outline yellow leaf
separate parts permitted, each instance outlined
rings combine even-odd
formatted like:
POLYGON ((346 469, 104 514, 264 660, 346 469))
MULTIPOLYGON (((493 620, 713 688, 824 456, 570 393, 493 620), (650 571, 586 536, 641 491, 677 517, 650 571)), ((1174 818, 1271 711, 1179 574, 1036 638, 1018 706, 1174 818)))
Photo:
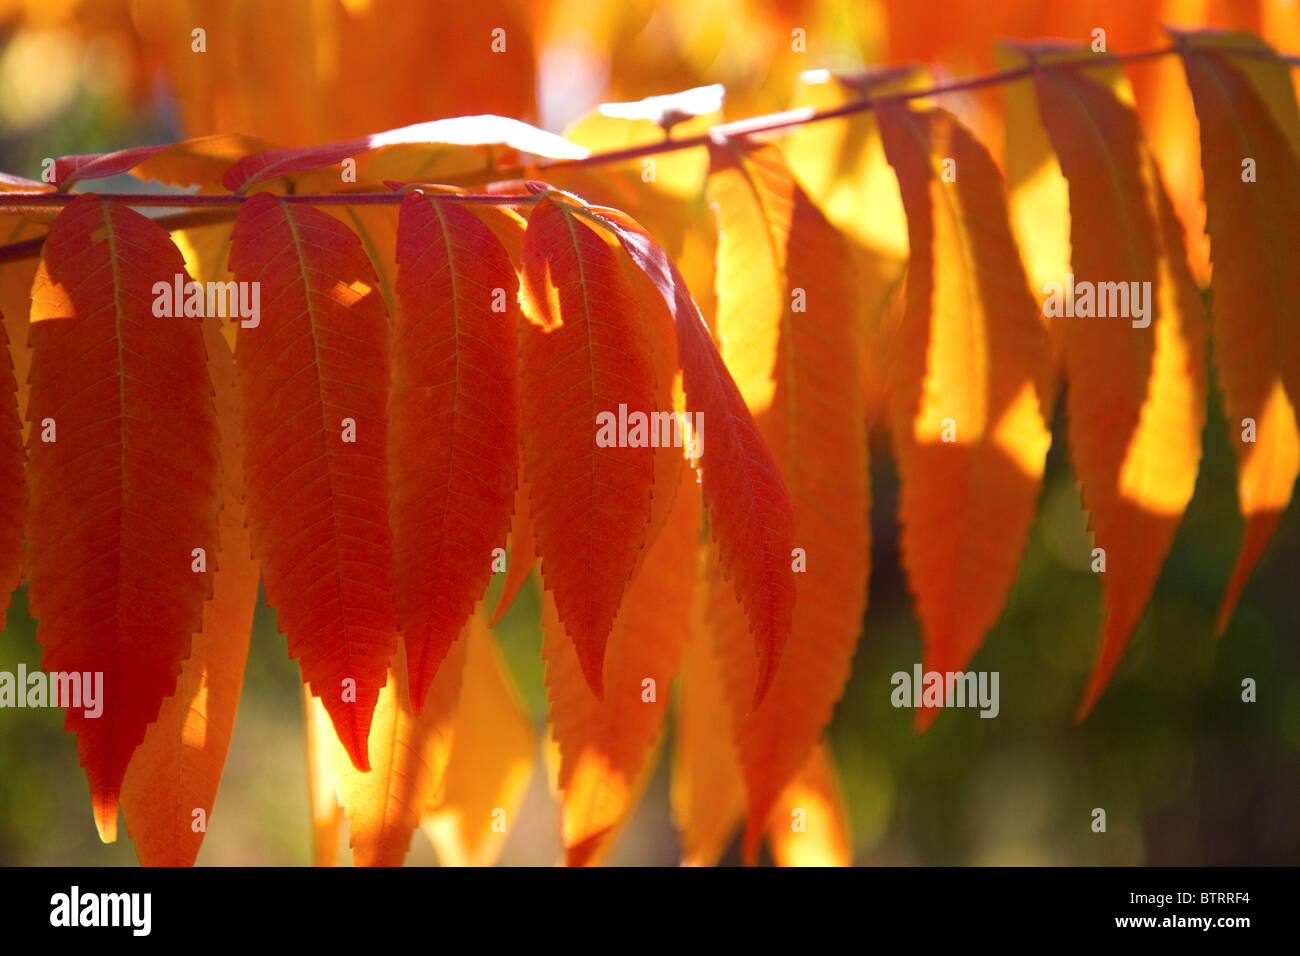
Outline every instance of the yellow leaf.
POLYGON ((773 808, 768 829, 770 849, 778 866, 848 867, 852 864, 847 812, 836 776, 833 758, 828 744, 824 740, 813 751, 806 764, 785 790, 773 808))
MULTIPOLYGON (((695 562, 696 576, 690 631, 685 645, 673 743, 671 774, 671 800, 674 823, 681 832, 683 865, 714 866, 725 851, 744 813, 744 786, 737 757, 730 734, 724 681, 713 651, 708 618, 709 589, 705 587, 705 569, 714 549, 701 545, 695 562)), ((736 615, 743 618, 743 611, 732 595, 736 615)))
POLYGON ((495 639, 476 612, 458 644, 464 647, 466 656, 460 704, 453 730, 454 742, 441 796, 427 806, 421 827, 432 842, 441 863, 447 866, 488 866, 498 858, 528 785, 536 754, 536 732, 524 708, 495 639))
MULTIPOLYGON (((1002 179, 986 150, 952 115, 938 109, 922 112, 892 102, 878 106, 886 153, 895 170, 908 216, 910 251, 904 310, 895 342, 894 376, 890 395, 893 441, 899 464, 903 559, 922 625, 925 671, 963 671, 999 615, 1015 576, 1031 524, 1050 438, 1040 406, 1049 359, 1047 337, 1011 234, 1002 179)), ((917 711, 918 728, 926 726, 939 711, 927 707, 917 711)))

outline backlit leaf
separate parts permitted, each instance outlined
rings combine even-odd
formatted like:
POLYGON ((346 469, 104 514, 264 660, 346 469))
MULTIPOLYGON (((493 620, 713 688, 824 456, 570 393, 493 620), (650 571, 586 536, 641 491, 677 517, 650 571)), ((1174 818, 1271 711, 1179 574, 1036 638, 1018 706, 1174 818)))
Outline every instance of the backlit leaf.
POLYGON ((435 798, 443 782, 453 743, 455 714, 461 688, 465 643, 459 641, 449 652, 430 687, 423 710, 417 714, 406 689, 409 683, 402 648, 394 656, 388 679, 376 706, 369 744, 369 771, 360 772, 335 738, 328 745, 327 768, 347 822, 355 866, 396 866, 402 863, 425 808, 435 798))
MULTIPOLYGON (((1066 317, 1065 348, 1069 445, 1097 546, 1105 551, 1105 616, 1098 660, 1077 712, 1084 717, 1107 684, 1143 612, 1196 482, 1205 412, 1204 328, 1200 299, 1188 267, 1183 235, 1132 111, 1111 88, 1081 70, 1042 70, 1035 76, 1040 111, 1069 184, 1073 283, 1077 290, 1081 283, 1149 283, 1145 317, 1066 317)), ((1109 311, 1137 312, 1129 286, 1129 309, 1111 309, 1124 300, 1105 291, 1109 311)))
POLYGON ((681 660, 682 645, 689 627, 701 506, 691 474, 679 491, 665 527, 659 533, 627 591, 620 615, 610 636, 604 663, 605 699, 596 701, 583 678, 577 657, 548 600, 544 619, 545 635, 543 648, 551 706, 550 718, 560 751, 559 788, 563 794, 562 836, 570 865, 582 865, 597 861, 634 808, 668 706, 670 689, 681 660))
MULTIPOLYGON (((674 824, 681 833, 683 865, 714 866, 726 850, 744 815, 744 783, 730 730, 726 688, 710 635, 709 602, 711 595, 707 583, 707 566, 716 560, 712 546, 699 547, 690 630, 686 637, 674 729, 671 771, 671 804, 674 824)), ((734 595, 727 595, 741 614, 734 595)))
POLYGON ((232 237, 231 268, 239 282, 260 282, 261 322, 240 328, 235 360, 242 403, 249 523, 255 555, 261 564, 266 597, 288 639, 290 656, 300 659, 303 676, 329 713, 339 738, 359 769, 366 769, 369 724, 397 642, 393 597, 387 473, 388 321, 373 271, 356 237, 326 213, 260 194, 243 203, 232 237))
POLYGON ((477 613, 470 620, 465 637, 466 657, 460 703, 453 731, 453 745, 442 794, 428 808, 421 827, 433 844, 442 866, 487 866, 495 862, 514 823, 532 773, 536 749, 536 734, 493 634, 477 613))
POLYGON ((789 492, 730 373, 715 346, 680 273, 653 239, 631 218, 606 210, 602 214, 634 261, 646 273, 669 305, 677 334, 679 366, 682 370, 687 411, 704 417, 700 467, 711 535, 718 544, 722 574, 731 582, 745 610, 758 661, 753 705, 758 705, 769 688, 790 633, 794 588, 790 558, 794 544, 793 519, 789 492))
POLYGON ((392 392, 390 402, 395 579, 398 620, 406 645, 412 698, 418 710, 443 658, 492 577, 492 550, 505 545, 513 503, 519 439, 516 354, 517 278, 505 251, 490 230, 461 204, 414 192, 403 201, 398 235, 398 306, 394 331, 392 392))
POLYGON ((68 707, 65 726, 78 734, 78 749, 89 779, 96 824, 105 843, 115 840, 119 793, 129 758, 172 691, 211 592, 211 567, 193 571, 194 548, 216 556, 219 474, 217 421, 199 321, 184 317, 160 318, 154 314, 154 283, 186 278, 182 256, 162 229, 126 207, 87 195, 70 202, 51 229, 33 287, 29 468, 31 503, 27 524, 29 599, 43 649, 42 668, 50 672, 73 671, 103 675, 102 714, 88 718, 84 708, 68 707))
POLYGON ((604 647, 625 589, 638 562, 650 519, 654 471, 652 448, 644 447, 601 447, 597 442, 598 415, 634 411, 648 414, 656 410, 655 384, 648 339, 630 282, 606 241, 565 206, 544 198, 531 213, 524 241, 520 298, 527 321, 521 325, 521 421, 525 469, 543 581, 554 594, 558 613, 573 641, 586 678, 596 696, 601 696, 604 647))
MULTIPOLYGON (((214 319, 206 319, 203 328, 210 375, 214 386, 221 442, 222 506, 219 522, 220 551, 207 557, 215 565, 211 597, 203 606, 202 628, 195 634, 174 693, 162 703, 156 722, 151 725, 128 765, 121 796, 124 818, 142 866, 188 866, 194 863, 211 820, 239 702, 258 589, 259 568, 251 557, 243 497, 242 457, 238 437, 239 419, 233 357, 214 319)), ((203 275, 191 261, 186 263, 195 275, 203 275)))
MULTIPOLYGON (((1183 60, 1199 123, 1212 263, 1212 310, 1218 379, 1223 390, 1231 444, 1238 458, 1238 502, 1246 524, 1240 556, 1220 609, 1219 630, 1225 626, 1244 586, 1289 502, 1300 466, 1300 438, 1293 406, 1300 397, 1300 337, 1295 324, 1295 303, 1300 300, 1300 274, 1295 265, 1300 253, 1300 162, 1286 133, 1287 125, 1300 126, 1288 65, 1278 59, 1252 59, 1250 72, 1239 61, 1216 49, 1214 37, 1191 37, 1184 46, 1183 60), (1248 181, 1246 161, 1254 166, 1248 181)), ((1231 38, 1239 48, 1248 39, 1237 35, 1231 38)))
MULTIPOLYGON (((807 760, 843 690, 861 626, 869 574, 868 471, 862 373, 863 336, 850 246, 792 179, 780 154, 771 147, 732 148, 731 159, 758 191, 786 196, 785 237, 780 242, 777 337, 771 402, 754 418, 789 487, 794 517, 794 545, 786 562, 794 569, 795 599, 789 640, 763 703, 751 709, 750 689, 758 678, 743 619, 734 613, 729 593, 713 599, 730 611, 715 617, 714 626, 748 798, 745 852, 753 860, 774 801, 807 760)), ((760 307, 746 287, 719 286, 719 306, 732 299, 760 307)))
MULTIPOLYGON (((955 118, 941 110, 922 112, 894 103, 880 103, 878 112, 886 153, 898 177, 909 226, 910 257, 890 395, 893 441, 899 467, 903 560, 922 626, 925 671, 963 671, 1002 611, 1029 533, 1050 439, 1039 405, 1039 389, 1048 364, 1047 339, 1010 232, 1002 178, 987 152, 955 118)), ((917 711, 918 728, 928 725, 938 711, 928 707, 917 711)))

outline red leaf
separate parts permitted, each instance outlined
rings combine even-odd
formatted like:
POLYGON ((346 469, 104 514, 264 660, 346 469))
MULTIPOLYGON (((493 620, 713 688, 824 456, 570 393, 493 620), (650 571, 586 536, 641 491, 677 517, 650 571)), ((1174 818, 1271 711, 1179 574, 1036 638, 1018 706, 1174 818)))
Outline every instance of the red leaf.
POLYGON ((267 602, 279 610, 279 626, 288 636, 290 656, 300 659, 303 676, 328 712, 341 742, 358 768, 367 769, 367 742, 373 711, 397 643, 392 581, 393 561, 387 487, 387 398, 389 375, 389 328, 375 274, 356 236, 328 214, 261 193, 243 204, 232 235, 231 268, 237 280, 260 283, 261 323, 239 329, 236 364, 241 395, 249 521, 254 552, 262 566, 267 602), (344 419, 355 422, 355 442, 344 441, 344 419))
POLYGON ((12 593, 19 585, 24 538, 23 528, 27 497, 22 430, 18 406, 18 394, 3 317, 0 315, 0 352, 4 352, 0 364, 0 595, 6 611, 10 605, 12 593))
MULTIPOLYGON (((242 459, 238 442, 238 397, 236 393, 233 356, 215 318, 206 318, 202 327, 218 413, 223 494, 219 526, 220 553, 208 559, 215 562, 211 597, 204 605, 201 629, 192 636, 192 653, 184 663, 175 691, 163 704, 128 766, 121 792, 122 813, 139 859, 144 866, 193 866, 211 818, 227 755, 241 692, 258 590, 259 568, 251 558, 243 497, 242 459), (196 827, 196 811, 202 811, 204 827, 196 827)), ((203 274, 193 259, 189 264, 196 277, 203 274)))
POLYGON ((398 307, 394 329, 393 388, 390 404, 395 574, 398 620, 406 643, 411 699, 418 712, 440 664, 488 584, 492 571, 492 550, 505 544, 514 497, 518 440, 518 408, 516 358, 517 278, 504 249, 487 226, 460 204, 413 192, 402 202, 398 231, 398 307))
MULTIPOLYGON (((766 407, 755 415, 758 429, 780 466, 790 492, 795 522, 794 542, 805 569, 797 575, 790 638, 767 695, 751 711, 748 696, 756 671, 741 611, 725 585, 713 596, 714 632, 731 706, 731 723, 749 799, 744 854, 754 860, 774 802, 809 760, 848 678, 866 604, 870 554, 868 466, 861 365, 862 338, 852 255, 845 237, 832 226, 793 179, 781 154, 771 146, 749 148, 736 145, 716 161, 726 162, 732 182, 728 219, 752 203, 774 211, 764 225, 773 232, 764 252, 770 259, 748 269, 733 261, 731 282, 718 284, 720 314, 742 312, 744 281, 750 272, 776 272, 763 281, 775 289, 770 364, 751 365, 751 388, 766 395, 766 407)), ((728 336, 728 346, 749 342, 749 337, 728 336)), ((748 390, 751 408, 759 404, 748 390)), ((706 421, 706 450, 711 437, 706 421)))
POLYGON ((577 219, 573 210, 544 198, 532 212, 524 239, 520 301, 529 320, 522 325, 521 358, 522 375, 521 412, 524 458, 543 580, 554 594, 558 613, 575 645, 586 678, 596 695, 601 697, 604 648, 621 599, 639 559, 650 519, 654 471, 652 447, 601 447, 597 442, 598 414, 617 413, 620 407, 649 414, 656 409, 656 392, 649 345, 634 292, 620 263, 602 236, 577 219))
POLYGON ((153 315, 154 283, 185 275, 182 257, 165 231, 125 206, 87 195, 70 202, 51 228, 33 290, 31 396, 29 554, 27 573, 32 613, 38 620, 44 670, 103 673, 103 715, 88 718, 83 708, 69 707, 64 726, 78 734, 78 749, 90 783, 97 827, 104 842, 115 840, 118 794, 129 758, 175 685, 211 587, 211 573, 192 571, 192 548, 205 549, 209 569, 217 547, 218 447, 216 415, 199 322, 185 318, 160 318, 153 315))
POLYGON ((704 415, 701 464, 704 499, 709 510, 711 535, 718 543, 724 577, 735 582, 736 593, 745 608, 759 661, 754 707, 765 697, 789 636, 794 595, 791 555, 794 537, 792 508, 788 490, 733 379, 719 355, 680 273, 653 239, 634 221, 617 211, 602 209, 600 215, 613 229, 626 250, 656 285, 673 315, 677 332, 679 365, 683 373, 688 411, 704 415))
POLYGON ((563 794, 562 835, 569 866, 591 865, 602 858, 634 809, 653 764, 652 759, 691 622, 690 617, 700 525, 700 503, 689 478, 671 508, 667 522, 649 549, 627 592, 604 662, 605 700, 594 700, 582 679, 579 662, 555 619, 552 601, 545 601, 543 649, 553 734, 560 753, 558 785, 563 794), (653 681, 653 696, 647 696, 646 679, 653 681))
POLYGON ((518 479, 510 531, 509 553, 505 580, 489 625, 495 627, 509 608, 528 577, 536 561, 535 535, 529 511, 529 494, 527 484, 521 473, 518 479))
POLYGON ((152 179, 175 185, 217 186, 223 172, 231 163, 253 151, 266 148, 263 141, 239 134, 216 134, 168 144, 136 147, 103 154, 68 155, 55 160, 55 177, 59 188, 65 191, 76 182, 109 177, 130 172, 145 180, 152 179))

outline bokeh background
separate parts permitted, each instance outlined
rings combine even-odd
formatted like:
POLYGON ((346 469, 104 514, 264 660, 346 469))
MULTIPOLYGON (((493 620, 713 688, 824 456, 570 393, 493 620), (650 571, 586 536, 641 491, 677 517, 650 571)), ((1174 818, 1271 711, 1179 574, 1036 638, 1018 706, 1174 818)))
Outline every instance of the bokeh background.
MULTIPOLYGON (((1213 620, 1241 538, 1229 435, 1217 392, 1212 391, 1196 492, 1148 609, 1102 702, 1081 727, 1070 719, 1095 653, 1100 621, 1100 581, 1087 568, 1091 544, 1065 448, 1060 406, 1037 518, 1007 609, 970 668, 1001 673, 1001 714, 991 721, 967 711, 943 714, 924 736, 913 734, 913 713, 889 706, 890 677, 919 660, 919 632, 898 555, 897 480, 884 432, 872 434, 873 558, 870 599, 851 679, 829 731, 851 822, 853 857, 858 864, 1296 864, 1300 858, 1300 517, 1292 505, 1249 583, 1225 636, 1216 640, 1213 620), (1094 807, 1107 809, 1107 834, 1089 829, 1094 807), (1258 702, 1241 702, 1242 679, 1258 682, 1258 702)), ((289 145, 323 142, 443 116, 496 111, 558 132, 595 105, 721 81, 729 120, 789 107, 800 71, 922 61, 938 79, 992 71, 998 37, 1086 39, 1101 26, 1116 53, 1163 46, 1161 22, 1251 30, 1290 54, 1300 52, 1300 5, 1289 0, 887 2, 883 0, 568 0, 423 3, 412 0, 0 0, 0 171, 39 179, 42 159, 231 130, 289 145), (463 38, 505 27, 514 65, 489 76, 465 54, 463 38), (205 26, 209 51, 204 59, 190 52, 190 27, 205 26), (787 53, 795 27, 806 31, 806 54, 787 53)), ((299 674, 271 612, 259 601, 243 693, 226 770, 199 864, 307 864, 311 839, 299 674)), ((106 847, 96 836, 73 738, 62 731, 62 711, 0 710, 0 864, 127 865, 136 862, 128 835, 106 847)), ((1166 59, 1129 68, 1144 125, 1175 195, 1192 195, 1199 159, 1179 67, 1166 59)), ((496 631, 542 739, 547 715, 535 578, 496 631)), ((675 864, 680 850, 669 812, 667 761, 663 758, 609 863, 675 864)), ((540 746, 536 770, 501 859, 510 864, 554 864, 560 857, 557 812, 540 746)), ((39 645, 20 589, 0 640, 0 670, 39 667, 39 645)), ((1001 160, 1005 138, 997 89, 945 99, 1001 160)), ((435 863, 430 843, 417 831, 408 863, 435 863)), ((1194 202, 1179 208, 1190 239, 1202 231, 1194 202)), ((147 188, 124 177, 101 185, 104 192, 147 188)))

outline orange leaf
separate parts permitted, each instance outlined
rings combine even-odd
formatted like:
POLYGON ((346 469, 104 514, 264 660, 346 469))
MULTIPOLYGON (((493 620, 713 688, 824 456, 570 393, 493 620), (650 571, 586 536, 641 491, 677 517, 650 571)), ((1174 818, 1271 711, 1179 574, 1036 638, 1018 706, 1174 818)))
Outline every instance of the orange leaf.
POLYGON ((425 807, 433 800, 442 784, 453 744, 453 723, 462 682, 465 642, 458 642, 449 652, 430 688, 424 710, 417 715, 407 692, 408 680, 403 649, 394 655, 388 679, 377 704, 369 745, 369 772, 359 772, 336 740, 328 742, 326 761, 327 771, 347 820, 355 866, 401 866, 425 807))
POLYGON ((717 220, 718 238, 716 275, 717 313, 714 331, 723 357, 749 409, 757 416, 770 406, 776 389, 775 369, 783 312, 789 299, 784 278, 793 209, 795 183, 775 147, 746 150, 734 143, 711 147, 707 195, 717 220))
MULTIPOLYGON (((878 112, 886 153, 897 175, 908 219, 910 255, 891 391, 891 426, 899 470, 903 560, 922 626, 925 671, 963 671, 1001 613, 1028 536, 1050 439, 1039 405, 1039 388, 1049 362, 1047 339, 1011 235, 1001 176, 984 147, 950 114, 941 110, 918 112, 899 104, 882 104, 878 112)), ((917 710, 917 727, 922 730, 939 712, 934 708, 917 710)))
POLYGON ((768 826, 769 839, 773 856, 778 866, 831 866, 846 867, 852 864, 851 846, 848 834, 848 815, 836 776, 833 758, 828 744, 823 740, 812 752, 806 764, 783 792, 774 806, 768 826))
MULTIPOLYGON (((744 783, 731 734, 725 683, 713 650, 708 617, 709 590, 703 569, 717 559, 711 546, 698 547, 690 628, 684 649, 674 735, 671 770, 671 804, 674 823, 681 832, 683 866, 714 866, 727 848, 744 812, 744 783)), ((734 593, 725 595, 735 605, 734 593)))
MULTIPOLYGON (((1098 548, 1105 552, 1105 618, 1098 660, 1076 715, 1082 720, 1105 687, 1149 599, 1196 481, 1205 408, 1204 333, 1200 299, 1187 264, 1182 227, 1175 217, 1132 110, 1108 86, 1078 70, 1041 70, 1036 78, 1040 111, 1069 184, 1074 289, 1105 289, 1097 283, 1149 282, 1145 318, 1066 316, 1065 351, 1070 447, 1098 548)), ((1100 291, 1108 299, 1107 312, 1125 300, 1100 291)), ((1130 286, 1128 299, 1130 315, 1136 314, 1130 286)))
POLYGON ((466 658, 460 704, 454 724, 452 750, 441 797, 429 805, 422 827, 433 844, 441 863, 448 866, 489 866, 497 859, 527 788, 536 752, 536 734, 495 639, 478 614, 471 616, 464 641, 466 658))
MULTIPOLYGON (((17 406, 22 425, 24 446, 30 429, 27 414, 30 389, 29 382, 31 351, 29 340, 29 319, 33 283, 39 259, 34 257, 0 263, 0 310, 8 339, 13 371, 17 387, 17 406)), ((43 237, 48 231, 46 227, 22 217, 14 217, 0 236, 5 244, 43 237)))
POLYGON ((1183 45, 1183 60, 1200 127, 1208 232, 1211 242, 1215 358, 1238 468, 1238 498, 1246 524, 1240 557, 1221 605, 1218 626, 1221 633, 1245 584, 1290 501, 1300 466, 1300 438, 1293 404, 1300 399, 1300 338, 1294 322, 1295 303, 1300 299, 1300 180, 1300 162, 1269 104, 1278 104, 1293 126, 1300 126, 1288 66, 1280 60, 1252 59, 1252 69, 1263 78, 1258 86, 1241 66, 1211 46, 1194 42, 1183 45), (1255 170, 1248 180, 1243 161, 1248 156, 1255 170))
POLYGON ((495 627, 509 608, 531 572, 536 560, 536 550, 534 530, 529 512, 529 492, 520 467, 515 495, 511 525, 506 576, 498 601, 489 623, 495 627))
POLYGON ((377 205, 343 206, 328 206, 323 208, 357 235, 376 273, 379 289, 391 316, 396 314, 395 278, 398 270, 397 257, 397 240, 400 209, 388 204, 377 205))
POLYGON ((654 240, 633 219, 612 210, 601 210, 601 217, 614 231, 633 261, 645 272, 668 304, 677 334, 678 362, 683 374, 687 411, 702 418, 704 426, 699 448, 705 505, 709 508, 710 532, 718 543, 723 577, 735 582, 735 592, 745 608, 758 660, 753 706, 757 706, 769 688, 790 633, 794 588, 790 558, 793 546, 793 523, 789 492, 727 367, 718 353, 681 274, 654 240))
POLYGON ((604 647, 624 591, 639 560, 650 518, 654 475, 653 448, 602 446, 596 439, 602 413, 654 412, 657 406, 650 345, 643 324, 629 317, 639 314, 634 292, 620 262, 601 236, 579 220, 571 209, 544 198, 531 213, 524 241, 520 300, 528 320, 521 325, 521 417, 523 452, 543 581, 554 594, 558 613, 575 645, 586 678, 596 696, 601 696, 604 647))
POLYGON ((243 398, 243 431, 250 530, 269 605, 278 608, 280 628, 287 634, 290 656, 301 659, 302 674, 330 715, 340 740, 360 770, 366 768, 369 725, 397 640, 393 597, 387 475, 387 397, 389 374, 389 329, 375 276, 355 236, 326 213, 259 193, 243 204, 232 235, 231 266, 238 281, 259 282, 262 313, 258 326, 240 326, 236 357, 239 390, 243 398))
POLYGON ((302 690, 309 795, 312 817, 312 865, 322 867, 338 865, 344 814, 338 800, 334 778, 331 773, 330 756, 338 745, 329 717, 305 683, 302 690))
POLYGON ((392 395, 390 401, 395 579, 398 620, 407 648, 411 698, 418 710, 442 660, 486 588, 492 572, 492 550, 505 544, 514 496, 518 439, 516 274, 499 241, 475 215, 458 204, 414 192, 402 202, 398 238, 398 307, 394 332, 392 395))
POLYGON ((694 562, 700 527, 700 503, 693 480, 686 478, 664 526, 629 587, 608 644, 604 664, 605 700, 595 700, 583 679, 579 662, 555 615, 552 600, 545 601, 543 654, 551 703, 550 718, 560 751, 559 788, 563 793, 562 836, 570 865, 589 865, 603 856, 634 808, 646 775, 654 768, 650 759, 667 709, 669 693, 681 659, 682 643, 690 625, 694 562))
POLYGON ((211 557, 216 562, 211 597, 204 605, 201 629, 192 638, 192 652, 182 669, 175 693, 165 700, 127 767, 121 798, 124 817, 141 863, 147 866, 188 866, 194 863, 209 824, 232 733, 243 679, 258 588, 259 568, 251 557, 243 497, 242 459, 237 437, 239 416, 233 357, 214 318, 202 324, 210 374, 214 386, 220 429, 223 501, 219 524, 220 553, 211 557))
POLYGON ((185 276, 183 260, 165 231, 130 209, 87 194, 70 203, 52 226, 33 287, 31 398, 29 553, 27 572, 32 613, 38 620, 44 670, 102 674, 102 715, 88 717, 83 707, 68 707, 65 726, 78 734, 78 749, 89 780, 97 827, 104 842, 115 840, 118 797, 128 761, 175 684, 211 590, 211 570, 192 570, 197 547, 213 560, 217 548, 218 432, 200 325, 194 320, 154 316, 154 284, 185 276))
MULTIPOLYGON (((1001 85, 1006 111, 1004 155, 1009 217, 1013 234, 1023 257, 1032 292, 1040 306, 1045 284, 1060 280, 1070 269, 1068 185, 1060 169, 1047 132, 1039 116, 1034 80, 1031 75, 1001 85)), ((1064 318, 1042 316, 1048 331, 1051 354, 1047 382, 1041 406, 1050 426, 1063 376, 1064 318)), ((1003 41, 996 46, 999 69, 1007 70, 1025 67, 1031 54, 1017 43, 1003 41)), ((1039 62, 1051 62, 1051 54, 1040 50, 1033 54, 1039 62)))
MULTIPOLYGON (((868 469, 861 366, 863 339, 852 254, 848 243, 793 180, 779 152, 766 146, 728 154, 740 174, 761 193, 785 196, 776 293, 776 340, 770 402, 755 418, 767 446, 772 449, 789 487, 795 522, 794 547, 788 561, 797 571, 790 638, 765 698, 751 713, 748 691, 757 677, 744 626, 728 594, 714 599, 726 609, 715 618, 715 634, 731 707, 731 722, 749 795, 745 855, 753 860, 774 801, 808 759, 846 683, 866 604, 870 546, 868 469)), ((719 306, 730 299, 747 301, 738 287, 719 285, 719 306)))

